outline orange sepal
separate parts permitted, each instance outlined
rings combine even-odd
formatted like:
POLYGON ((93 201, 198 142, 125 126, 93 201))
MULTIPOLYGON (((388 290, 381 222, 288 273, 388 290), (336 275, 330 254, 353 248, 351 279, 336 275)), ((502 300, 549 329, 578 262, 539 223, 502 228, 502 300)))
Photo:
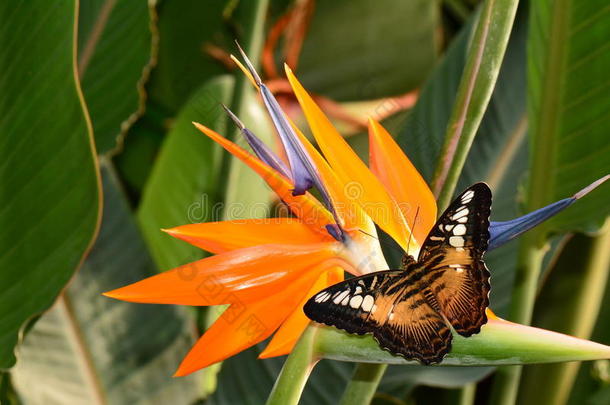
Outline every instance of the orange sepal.
POLYGON ((384 188, 382 184, 361 160, 342 137, 329 120, 298 81, 288 66, 285 66, 286 73, 295 94, 317 142, 330 165, 341 181, 346 187, 346 195, 358 203, 374 222, 395 239, 403 249, 407 249, 407 244, 409 232, 408 226, 397 204, 384 188))
POLYGON ((321 232, 326 232, 325 225, 334 223, 332 216, 324 206, 309 193, 299 196, 293 196, 292 193, 294 186, 291 182, 259 159, 232 142, 223 137, 214 131, 198 123, 192 123, 202 132, 208 136, 255 171, 275 192, 290 208, 292 212, 306 224, 316 231, 321 232))
POLYGON ((305 329, 310 321, 303 312, 302 308, 311 297, 321 290, 343 280, 343 270, 339 268, 334 269, 323 272, 314 283, 296 309, 287 319, 277 331, 263 352, 260 353, 259 358, 263 359, 273 357, 289 354, 305 329))
POLYGON ((104 293, 108 297, 131 302, 200 306, 230 304, 237 302, 252 302, 276 293, 292 282, 302 277, 308 270, 326 261, 336 261, 337 242, 304 245, 265 245, 235 250, 199 260, 145 279, 127 286, 104 293))
POLYGON ((311 273, 297 279, 286 288, 276 290, 274 294, 269 294, 260 300, 244 306, 232 305, 221 316, 204 334, 191 349, 180 365, 174 376, 184 376, 215 363, 222 361, 269 337, 289 315, 296 307, 302 299, 305 291, 309 289, 317 274, 311 273))
POLYGON ((291 244, 300 245, 334 241, 328 233, 318 233, 313 231, 298 218, 272 218, 235 220, 184 225, 169 229, 163 230, 172 236, 185 241, 195 246, 212 253, 221 253, 237 249, 259 245, 276 244, 291 244))
POLYGON ((427 183, 384 127, 377 121, 369 118, 369 165, 372 171, 383 184, 397 202, 414 235, 414 239, 421 245, 436 221, 437 210, 435 198, 427 183), (417 226, 413 223, 418 206, 419 210, 417 216, 417 226))
POLYGON ((349 199, 345 192, 349 190, 318 151, 297 127, 291 122, 292 127, 312 160, 329 193, 330 197, 339 217, 345 222, 341 225, 349 230, 353 229, 360 230, 370 233, 376 233, 374 226, 370 218, 362 210, 358 203, 349 199))

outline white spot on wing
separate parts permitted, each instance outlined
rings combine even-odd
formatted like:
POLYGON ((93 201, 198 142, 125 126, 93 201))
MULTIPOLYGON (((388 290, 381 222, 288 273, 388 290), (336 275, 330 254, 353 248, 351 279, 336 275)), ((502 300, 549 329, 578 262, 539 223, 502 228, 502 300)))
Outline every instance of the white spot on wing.
POLYGON ((315 302, 319 303, 327 301, 330 297, 331 296, 330 293, 326 292, 321 292, 314 298, 315 302))
MULTIPOLYGON (((349 292, 349 290, 345 290, 343 291, 333 299, 333 302, 338 305, 340 304, 342 300, 348 296, 349 292)), ((344 305, 343 303, 342 305, 344 305)))
POLYGON ((464 238, 460 236, 453 236, 449 238, 449 241, 450 245, 456 248, 462 248, 464 245, 464 238))
POLYGON ((458 218, 465 217, 469 214, 469 209, 466 207, 464 207, 454 213, 451 218, 451 220, 457 220, 458 218))
POLYGON ((474 191, 472 190, 470 190, 465 193, 464 194, 461 199, 462 201, 462 202, 466 203, 471 201, 474 195, 474 191))
POLYGON ((457 236, 464 235, 466 234, 466 230, 467 230, 466 226, 462 224, 460 224, 456 226, 455 227, 453 230, 453 234, 457 236))
POLYGON ((357 295, 352 297, 349 303, 350 306, 355 309, 359 308, 361 304, 363 301, 363 297, 359 295, 357 295))
POLYGON ((366 312, 371 312, 374 305, 374 297, 370 295, 366 295, 363 300, 361 306, 362 310, 366 312))

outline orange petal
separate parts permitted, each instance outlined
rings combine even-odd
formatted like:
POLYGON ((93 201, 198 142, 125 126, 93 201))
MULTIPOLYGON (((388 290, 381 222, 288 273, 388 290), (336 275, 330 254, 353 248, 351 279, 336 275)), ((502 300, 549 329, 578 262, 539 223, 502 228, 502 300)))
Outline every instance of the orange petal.
POLYGON ((375 120, 369 118, 369 143, 370 153, 369 164, 372 171, 383 184, 397 202, 404 216, 413 230, 414 238, 420 246, 436 221, 437 210, 435 197, 425 181, 388 132, 375 120), (417 208, 420 207, 417 216, 417 225, 413 224, 417 208))
POLYGON ((285 288, 280 289, 260 300, 247 305, 232 305, 221 316, 204 334, 191 349, 176 371, 175 376, 184 376, 234 355, 259 342, 271 335, 296 307, 303 298, 304 292, 308 290, 318 274, 310 273, 306 277, 302 277, 285 288))
POLYGON ((316 231, 326 233, 325 225, 334 223, 332 216, 323 206, 319 201, 314 198, 311 194, 307 193, 301 196, 292 196, 292 190, 294 187, 292 183, 263 162, 234 143, 228 140, 212 130, 198 123, 193 123, 197 128, 246 164, 261 176, 261 177, 290 208, 295 215, 303 220, 304 223, 316 231))
POLYGON ((343 220, 342 226, 348 229, 362 230, 368 233, 376 233, 374 226, 370 218, 362 210, 358 204, 350 200, 346 194, 347 187, 341 181, 323 157, 296 126, 291 122, 295 132, 301 141, 314 164, 327 189, 338 216, 343 220))
POLYGON ((397 204, 384 188, 382 184, 359 158, 342 137, 298 81, 289 68, 285 66, 287 76, 295 94, 311 128, 313 134, 325 157, 338 177, 345 186, 347 196, 358 203, 362 208, 372 219, 376 223, 399 243, 406 250, 409 231, 408 226, 397 204))
POLYGON ((342 281, 344 273, 342 268, 335 267, 322 273, 307 293, 296 309, 281 326, 265 349, 259 356, 259 358, 267 358, 279 356, 290 353, 303 331, 309 323, 309 320, 301 310, 309 298, 321 290, 342 281))
POLYGON ((109 297, 125 301, 145 303, 173 304, 199 306, 230 304, 237 302, 251 302, 276 293, 317 265, 330 259, 334 261, 340 244, 336 242, 304 245, 264 245, 230 251, 187 264, 104 294, 109 297))
POLYGON ((327 233, 318 233, 313 231, 297 218, 265 218, 259 219, 236 220, 183 225, 164 231, 175 237, 207 251, 214 253, 221 253, 241 248, 269 244, 295 244, 299 245, 333 241, 333 238, 327 233))
POLYGON ((316 293, 329 286, 328 277, 328 272, 324 271, 317 279, 294 311, 286 320, 274 335, 272 339, 262 353, 260 353, 259 358, 267 358, 279 356, 290 353, 292 349, 309 323, 309 320, 304 313, 302 309, 306 302, 316 293))

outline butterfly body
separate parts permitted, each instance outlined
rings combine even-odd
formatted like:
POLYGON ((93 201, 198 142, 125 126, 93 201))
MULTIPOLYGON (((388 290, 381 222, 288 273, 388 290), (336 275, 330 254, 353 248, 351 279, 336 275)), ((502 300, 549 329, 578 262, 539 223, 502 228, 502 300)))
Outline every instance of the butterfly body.
POLYGON ((482 259, 489 239, 489 218, 491 202, 491 192, 485 183, 477 183, 466 190, 453 202, 436 223, 423 244, 416 262, 412 257, 405 256, 402 269, 377 272, 346 280, 321 291, 310 299, 304 307, 305 314, 314 321, 330 325, 354 334, 372 334, 381 346, 392 353, 427 364, 439 363, 451 347, 452 336, 451 329, 465 337, 478 333, 487 320, 485 310, 489 303, 489 273, 482 259))

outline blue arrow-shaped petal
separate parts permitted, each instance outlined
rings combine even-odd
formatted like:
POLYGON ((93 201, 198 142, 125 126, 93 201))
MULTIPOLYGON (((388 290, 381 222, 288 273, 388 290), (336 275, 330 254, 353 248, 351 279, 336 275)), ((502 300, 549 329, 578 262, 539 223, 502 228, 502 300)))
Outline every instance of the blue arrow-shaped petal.
POLYGON ((520 217, 509 221, 499 222, 491 222, 489 230, 490 236, 488 250, 496 248, 527 231, 560 212, 587 194, 610 178, 610 174, 594 182, 577 193, 573 196, 556 202, 520 217))

